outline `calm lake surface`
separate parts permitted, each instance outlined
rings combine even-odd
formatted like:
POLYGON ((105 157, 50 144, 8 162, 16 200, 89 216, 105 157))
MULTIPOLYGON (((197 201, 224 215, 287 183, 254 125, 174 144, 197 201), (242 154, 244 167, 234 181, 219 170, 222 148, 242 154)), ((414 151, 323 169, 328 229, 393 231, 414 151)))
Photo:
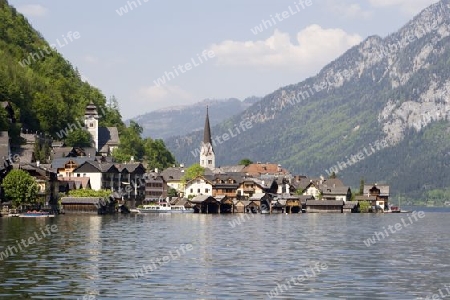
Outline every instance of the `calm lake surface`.
POLYGON ((425 212, 425 217, 411 223, 406 214, 311 214, 277 215, 206 215, 193 214, 96 216, 92 215, 65 215, 49 219, 0 218, 0 251, 7 251, 23 239, 36 236, 42 239, 0 260, 0 299, 269 299, 280 283, 277 299, 412 299, 442 292, 446 295, 445 286, 450 283, 450 209, 414 208, 425 212), (363 242, 386 229, 389 235, 384 238, 379 233, 375 244, 368 246, 363 242), (57 225, 57 231, 43 238, 46 225, 57 225), (387 228, 403 221, 404 226, 393 234, 387 228), (298 281, 287 283, 293 275, 298 281), (241 225, 232 223, 241 218, 241 225), (314 277, 311 268, 317 268, 314 277))

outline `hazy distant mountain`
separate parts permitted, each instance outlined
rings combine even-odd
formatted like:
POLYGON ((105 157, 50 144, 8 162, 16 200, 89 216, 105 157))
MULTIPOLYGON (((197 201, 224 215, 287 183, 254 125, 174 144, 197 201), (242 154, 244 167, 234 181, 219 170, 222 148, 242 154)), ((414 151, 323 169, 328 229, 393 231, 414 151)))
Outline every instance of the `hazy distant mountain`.
MULTIPOLYGON (((226 141, 216 141, 216 164, 231 164, 247 157, 253 160, 277 162, 295 173, 328 176, 328 171, 337 170, 339 178, 356 187, 361 176, 371 182, 390 182, 393 191, 418 196, 429 189, 450 187, 450 131, 449 127, 450 105, 450 2, 445 0, 427 8, 397 32, 385 38, 374 36, 368 38, 322 69, 319 74, 300 83, 281 88, 261 100, 237 116, 212 128, 212 133, 215 137, 235 131, 235 135, 226 141), (243 120, 247 120, 252 128, 236 135, 235 128, 243 120)), ((202 132, 196 132, 188 135, 167 139, 166 143, 179 162, 190 163, 199 161, 194 152, 200 143, 202 132)))
POLYGON ((211 125, 215 125, 242 112, 253 104, 262 99, 257 97, 251 97, 241 101, 235 98, 220 100, 215 100, 207 99, 197 103, 189 105, 164 108, 135 117, 133 120, 139 123, 143 128, 143 136, 155 138, 167 138, 175 135, 186 134, 193 131, 203 129, 206 112, 206 107, 210 106, 211 125))

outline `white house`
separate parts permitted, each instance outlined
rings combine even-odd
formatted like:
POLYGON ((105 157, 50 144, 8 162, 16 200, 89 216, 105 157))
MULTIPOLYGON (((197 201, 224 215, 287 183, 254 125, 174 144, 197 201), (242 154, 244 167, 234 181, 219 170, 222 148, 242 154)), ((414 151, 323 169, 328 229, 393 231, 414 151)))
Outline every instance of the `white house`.
POLYGON ((198 176, 198 177, 191 180, 186 183, 184 196, 189 197, 190 195, 194 196, 201 195, 205 195, 212 196, 212 182, 204 177, 202 176, 198 176))
POLYGON ((321 192, 320 188, 315 183, 311 181, 309 185, 306 188, 303 193, 303 195, 313 196, 315 199, 319 199, 321 192))

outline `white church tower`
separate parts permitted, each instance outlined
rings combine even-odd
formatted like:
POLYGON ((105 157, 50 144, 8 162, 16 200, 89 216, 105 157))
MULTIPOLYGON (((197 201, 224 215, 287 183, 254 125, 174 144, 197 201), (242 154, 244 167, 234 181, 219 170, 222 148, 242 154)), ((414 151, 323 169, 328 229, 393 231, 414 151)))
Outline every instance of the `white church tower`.
POLYGON ((209 120, 208 107, 207 108, 206 117, 204 131, 204 136, 203 141, 201 145, 200 158, 200 166, 204 168, 208 168, 212 170, 215 168, 215 156, 213 148, 211 136, 211 132, 209 120))
POLYGON ((91 101, 89 105, 86 107, 85 114, 85 126, 89 133, 91 134, 92 138, 93 147, 95 148, 97 152, 99 151, 98 146, 99 145, 98 138, 98 125, 99 116, 97 111, 97 107, 94 105, 92 101, 91 101))

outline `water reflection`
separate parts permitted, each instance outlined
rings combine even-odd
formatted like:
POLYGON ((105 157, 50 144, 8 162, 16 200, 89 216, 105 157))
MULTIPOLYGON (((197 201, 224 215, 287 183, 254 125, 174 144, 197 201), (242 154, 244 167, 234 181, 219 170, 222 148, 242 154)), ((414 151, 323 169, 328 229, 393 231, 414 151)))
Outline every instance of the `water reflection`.
POLYGON ((57 233, 0 262, 0 299, 32 298, 63 299, 75 299, 93 295, 100 299, 150 298, 155 299, 262 299, 279 284, 285 284, 292 276, 297 277, 316 262, 325 262, 329 268, 297 285, 292 285, 279 296, 283 299, 412 299, 426 296, 443 288, 450 280, 448 249, 450 245, 447 229, 450 221, 447 214, 427 212, 424 219, 369 247, 362 242, 385 226, 397 223, 401 216, 393 214, 377 215, 338 214, 334 215, 305 214, 299 215, 258 215, 233 228, 229 223, 237 216, 220 216, 191 214, 110 216, 68 215, 50 219, 0 218, 0 233, 1 251, 21 238, 27 238, 46 225, 56 224, 59 229, 57 233), (191 244, 193 248, 139 278, 132 276, 145 265, 178 249, 183 245, 191 244))

